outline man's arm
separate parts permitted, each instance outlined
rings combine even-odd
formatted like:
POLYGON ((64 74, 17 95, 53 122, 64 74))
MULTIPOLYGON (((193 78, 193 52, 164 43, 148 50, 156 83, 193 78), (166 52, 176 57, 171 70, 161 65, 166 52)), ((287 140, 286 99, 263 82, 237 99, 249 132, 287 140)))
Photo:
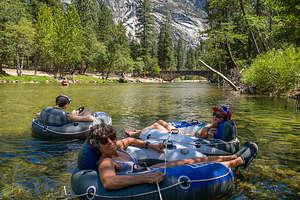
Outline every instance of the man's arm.
POLYGON ((122 140, 117 141, 117 146, 121 149, 125 149, 129 146, 135 146, 143 148, 148 148, 156 151, 162 153, 164 152, 164 144, 151 144, 136 138, 129 137, 122 140))
POLYGON ((200 129, 197 134, 197 137, 202 138, 212 138, 214 137, 214 133, 209 131, 209 130, 213 128, 217 128, 218 127, 218 123, 212 122, 214 123, 211 123, 200 129))
POLYGON ((70 113, 68 116, 68 120, 71 122, 92 122, 96 119, 91 115, 81 116, 74 114, 70 113))

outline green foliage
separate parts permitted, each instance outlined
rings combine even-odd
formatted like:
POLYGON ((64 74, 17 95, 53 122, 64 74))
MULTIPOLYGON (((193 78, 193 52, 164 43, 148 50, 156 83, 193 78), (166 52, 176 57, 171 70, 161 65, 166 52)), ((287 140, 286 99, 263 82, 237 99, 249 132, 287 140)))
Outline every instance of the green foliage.
POLYGON ((181 70, 182 69, 184 65, 184 61, 183 58, 184 54, 183 43, 182 38, 179 38, 176 48, 176 66, 177 70, 181 70))
POLYGON ((137 16, 138 22, 136 26, 137 27, 136 34, 137 36, 140 40, 142 55, 147 56, 145 55, 149 54, 153 57, 153 53, 152 49, 154 45, 155 34, 154 17, 151 2, 150 0, 141 0, 138 5, 137 10, 137 16))
POLYGON ((17 24, 13 24, 11 25, 7 24, 3 33, 1 40, 4 40, 5 45, 5 49, 1 50, 6 53, 4 54, 10 55, 11 59, 15 60, 15 65, 18 69, 23 67, 23 61, 25 57, 27 57, 31 56, 33 52, 33 48, 32 47, 34 43, 35 31, 35 30, 31 22, 30 22, 25 18, 21 18, 18 22, 17 24))
POLYGON ((0 3, 0 11, 1 9, 0 16, 0 26, 4 26, 6 24, 16 24, 22 17, 25 18, 29 18, 29 14, 27 10, 26 4, 21 0, 1 0, 0 3))
POLYGON ((295 87, 299 83, 300 77, 300 58, 299 47, 297 51, 294 47, 290 47, 284 50, 272 50, 268 52, 257 57, 254 61, 250 68, 244 72, 244 83, 254 85, 256 89, 263 93, 269 93, 278 94, 286 92, 295 87))
POLYGON ((68 69, 75 67, 82 59, 81 54, 84 48, 83 28, 82 28, 79 16, 74 6, 70 5, 65 13, 61 12, 55 22, 55 42, 54 46, 55 52, 54 62, 59 69, 62 74, 67 65, 68 69))
POLYGON ((169 12, 166 12, 165 17, 165 22, 161 26, 159 37, 158 46, 158 54, 157 52, 158 58, 158 62, 161 69, 166 70, 174 70, 175 68, 174 48, 173 43, 171 28, 171 17, 169 12))
POLYGON ((144 56, 143 60, 145 64, 144 70, 144 74, 147 75, 151 76, 155 76, 159 75, 160 71, 160 67, 159 67, 157 58, 153 58, 149 55, 145 55, 147 56, 144 56))
POLYGON ((107 5, 106 2, 107 1, 103 1, 99 11, 98 17, 97 36, 98 40, 102 42, 109 42, 111 39, 113 33, 114 25, 113 17, 110 10, 107 5))
POLYGON ((81 21, 83 27, 88 28, 88 27, 94 30, 95 30, 98 24, 98 20, 99 5, 97 0, 83 0, 85 1, 79 0, 73 0, 72 2, 74 5, 80 17, 81 21))
POLYGON ((37 45, 36 43, 38 53, 42 59, 46 60, 44 61, 49 61, 53 60, 54 56, 54 20, 53 16, 52 9, 45 4, 39 9, 39 10, 37 18, 37 23, 36 27, 37 31, 37 38, 36 36, 37 45))

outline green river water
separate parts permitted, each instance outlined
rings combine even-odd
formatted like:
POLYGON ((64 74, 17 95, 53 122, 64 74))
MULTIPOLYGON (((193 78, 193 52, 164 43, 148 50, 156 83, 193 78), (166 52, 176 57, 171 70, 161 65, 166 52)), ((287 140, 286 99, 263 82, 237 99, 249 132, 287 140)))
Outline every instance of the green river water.
POLYGON ((54 199, 63 195, 64 185, 69 191, 71 173, 76 164, 77 154, 83 141, 66 141, 62 142, 46 141, 32 137, 30 126, 35 113, 39 112, 45 107, 53 105, 58 94, 65 94, 73 99, 69 107, 68 112, 84 104, 92 110, 105 112, 113 118, 113 126, 119 131, 119 137, 124 137, 124 129, 140 129, 160 119, 167 121, 196 119, 210 122, 212 112, 211 107, 222 105, 230 105, 233 115, 233 119, 236 123, 241 144, 247 141, 252 141, 257 143, 259 147, 259 152, 257 157, 247 169, 240 169, 235 174, 235 189, 224 199, 300 199, 300 112, 296 110, 295 100, 286 98, 256 97, 244 96, 216 88, 207 84, 193 83, 173 83, 169 84, 85 84, 66 87, 54 85, 38 84, 0 84, 0 199, 4 198, 19 199, 54 199))

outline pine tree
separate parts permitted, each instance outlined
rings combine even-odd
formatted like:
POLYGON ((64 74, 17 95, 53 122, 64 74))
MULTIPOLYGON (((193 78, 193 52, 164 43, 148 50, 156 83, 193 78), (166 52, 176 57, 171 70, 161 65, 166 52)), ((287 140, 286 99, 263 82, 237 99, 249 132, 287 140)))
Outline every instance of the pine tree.
POLYGON ((158 40, 158 50, 157 54, 158 62, 159 65, 162 70, 166 70, 165 65, 165 24, 161 24, 160 29, 158 40))
POLYGON ((165 19, 165 21, 160 30, 158 48, 158 62, 161 69, 166 70, 171 70, 175 67, 174 50, 172 35, 171 26, 171 17, 169 13, 170 12, 166 12, 165 19))
POLYGON ((39 10, 37 18, 37 25, 36 23, 37 35, 36 39, 37 43, 37 53, 42 60, 43 60, 42 63, 43 65, 47 63, 52 61, 54 56, 54 20, 53 16, 52 9, 45 4, 44 4, 39 10))
POLYGON ((89 28, 91 30, 95 30, 97 26, 98 22, 99 5, 97 0, 73 0, 72 3, 74 4, 77 11, 80 17, 82 26, 85 28, 89 28))
POLYGON ((81 25, 80 18, 74 6, 71 4, 68 8, 66 12, 64 13, 61 11, 57 13, 61 13, 56 20, 55 25, 55 63, 57 68, 60 72, 60 75, 63 76, 64 71, 67 69, 73 71, 77 64, 81 62, 82 56, 81 58, 84 47, 83 29, 81 25))
POLYGON ((97 37, 99 41, 104 42, 109 42, 112 38, 113 30, 115 25, 113 19, 113 15, 112 17, 111 11, 108 6, 107 7, 106 1, 103 1, 98 14, 98 20, 97 33, 97 37))
POLYGON ((73 0, 72 4, 73 3, 80 17, 82 26, 83 26, 84 30, 83 34, 85 47, 82 53, 83 58, 83 62, 81 63, 80 72, 80 73, 84 74, 86 70, 87 70, 89 66, 93 66, 94 62, 96 62, 97 46, 99 45, 96 36, 96 29, 98 25, 98 21, 99 5, 97 0, 73 0))
POLYGON ((144 56, 149 55, 153 56, 152 49, 154 45, 154 36, 155 30, 154 21, 154 17, 152 7, 150 0, 141 0, 138 5, 137 12, 138 23, 137 24, 137 29, 136 34, 140 41, 141 46, 142 50, 142 55, 144 56))
POLYGON ((177 70, 182 70, 183 66, 183 42, 181 36, 178 40, 178 42, 176 48, 176 58, 177 64, 176 66, 177 70))

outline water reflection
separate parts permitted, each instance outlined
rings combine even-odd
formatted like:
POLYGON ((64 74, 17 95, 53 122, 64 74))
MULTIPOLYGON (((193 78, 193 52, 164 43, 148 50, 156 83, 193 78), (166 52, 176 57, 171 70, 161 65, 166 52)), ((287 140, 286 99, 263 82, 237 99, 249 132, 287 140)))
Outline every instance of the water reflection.
POLYGON ((66 142, 48 141, 32 138, 30 127, 31 121, 35 114, 43 108, 54 104, 56 95, 65 94, 73 99, 69 111, 83 105, 88 106, 91 110, 105 112, 112 116, 114 126, 118 131, 119 137, 124 137, 123 129, 140 129, 160 119, 168 121, 189 119, 200 119, 206 121, 211 121, 211 107, 218 105, 230 105, 233 113, 233 118, 237 124, 239 136, 242 143, 249 141, 255 141, 259 146, 259 155, 247 170, 239 170, 236 174, 236 189, 225 199, 295 199, 299 198, 300 184, 299 166, 300 156, 300 112, 295 110, 295 101, 285 98, 253 97, 241 96, 227 91, 223 91, 206 84, 193 83, 175 84, 118 84, 80 85, 65 87, 55 85, 9 84, 0 84, 0 167, 1 171, 0 178, 0 197, 5 188, 20 185, 27 190, 35 197, 39 195, 48 194, 52 197, 62 194, 64 185, 69 187, 71 171, 75 168, 77 153, 83 141, 70 141, 66 142))

